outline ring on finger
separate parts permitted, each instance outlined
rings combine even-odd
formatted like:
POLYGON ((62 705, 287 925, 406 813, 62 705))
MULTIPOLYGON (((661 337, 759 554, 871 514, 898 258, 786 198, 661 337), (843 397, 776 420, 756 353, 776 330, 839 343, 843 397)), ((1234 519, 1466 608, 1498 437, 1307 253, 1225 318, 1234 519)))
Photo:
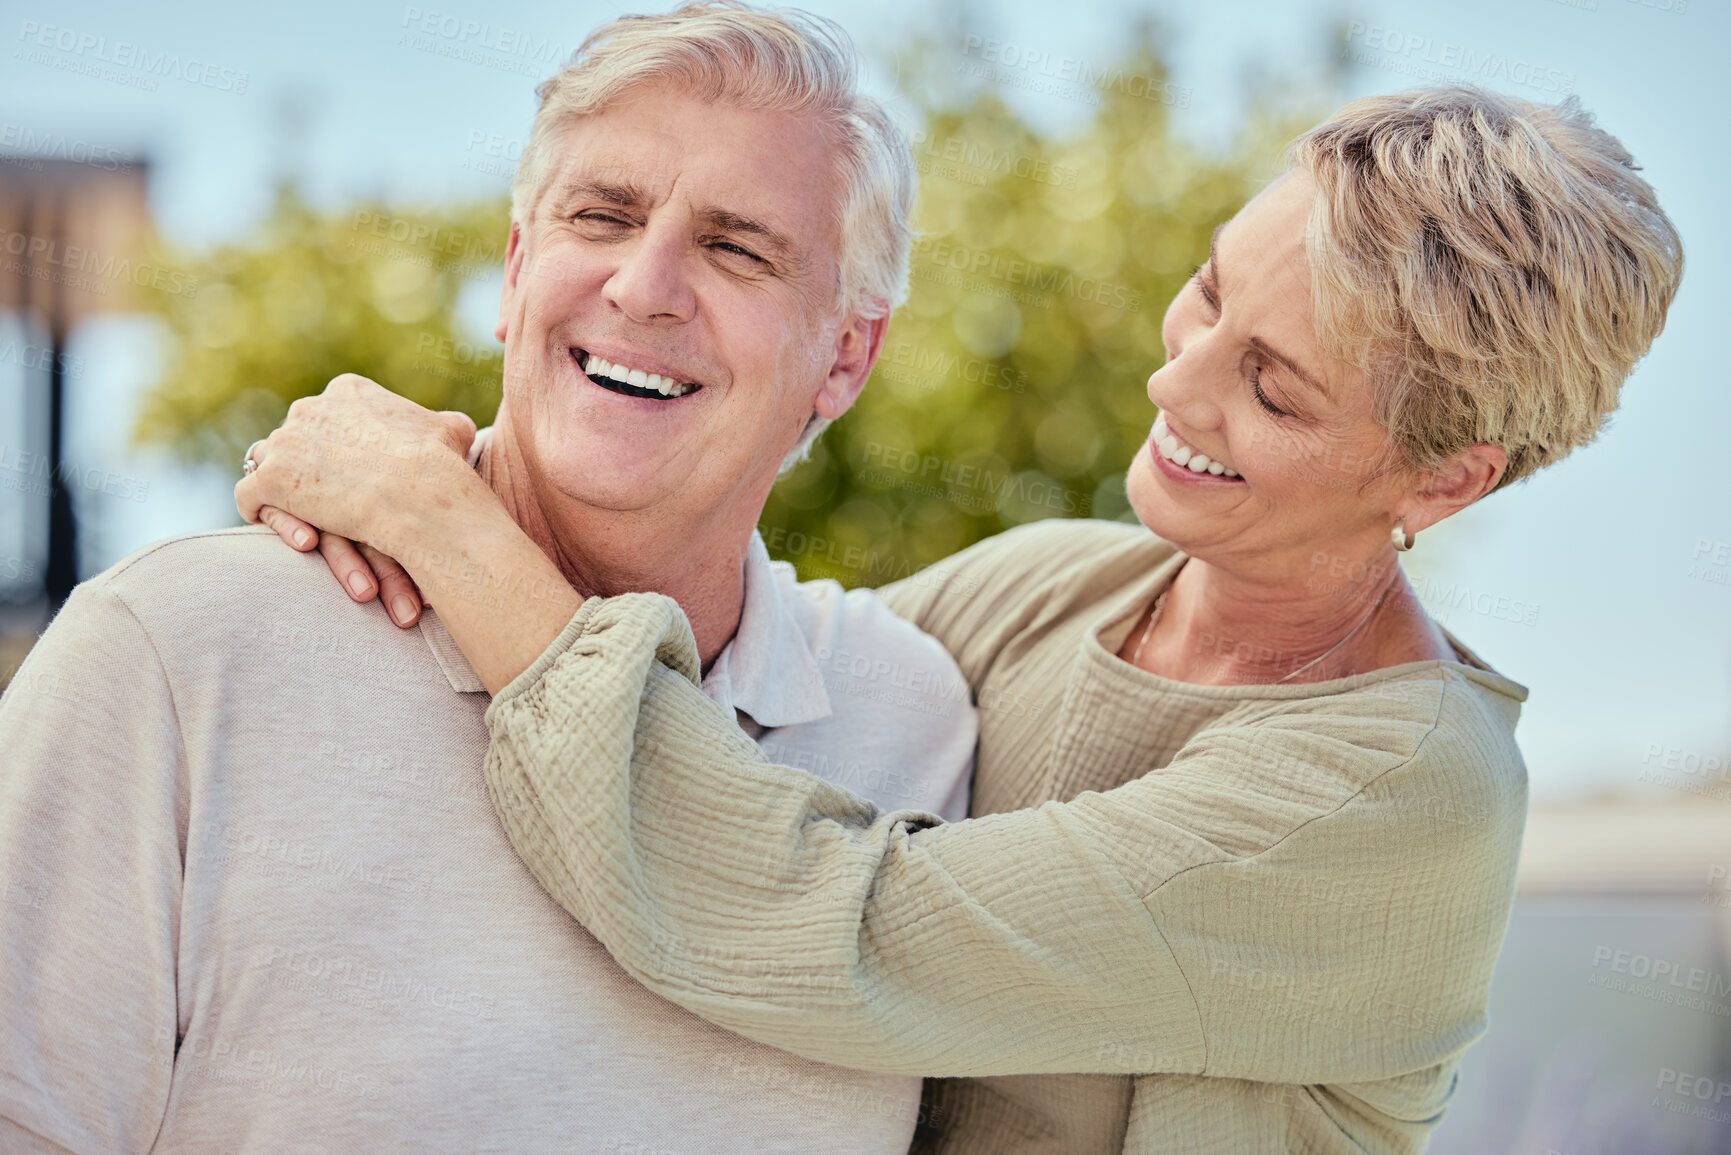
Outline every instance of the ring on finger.
POLYGON ((254 455, 256 449, 263 444, 265 439, 259 439, 249 445, 243 457, 242 470, 243 477, 248 476, 256 470, 259 464, 254 455))

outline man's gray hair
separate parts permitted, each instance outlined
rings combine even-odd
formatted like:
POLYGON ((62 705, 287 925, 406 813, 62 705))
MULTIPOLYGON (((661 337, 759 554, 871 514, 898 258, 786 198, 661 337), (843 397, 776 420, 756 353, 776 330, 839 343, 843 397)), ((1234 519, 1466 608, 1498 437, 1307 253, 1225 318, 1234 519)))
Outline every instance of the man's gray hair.
MULTIPOLYGON (((512 192, 512 221, 525 226, 556 171, 563 129, 577 118, 601 112, 623 94, 667 82, 702 100, 818 118, 834 141, 844 192, 838 210, 840 237, 838 303, 842 314, 874 318, 886 315, 905 299, 916 179, 907 140, 881 103, 858 92, 857 57, 847 32, 830 20, 793 9, 760 9, 732 0, 686 3, 666 15, 629 15, 593 30, 562 70, 539 86, 540 107, 517 169, 512 192)), ((814 415, 782 468, 800 462, 828 422, 814 415)))

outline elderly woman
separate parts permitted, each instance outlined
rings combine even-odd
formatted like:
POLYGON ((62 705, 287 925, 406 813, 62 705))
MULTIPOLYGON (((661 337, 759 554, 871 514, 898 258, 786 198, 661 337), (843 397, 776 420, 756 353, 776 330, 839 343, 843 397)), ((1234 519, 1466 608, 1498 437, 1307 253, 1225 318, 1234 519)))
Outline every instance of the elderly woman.
MULTIPOLYGON (((543 884, 638 978, 661 995, 739 1033, 833 1064, 930 1076, 928 1149, 957 1152, 1418 1151, 1450 1099, 1461 1054, 1485 1029, 1488 985, 1508 915, 1526 797, 1514 727, 1524 693, 1425 616, 1395 560, 1427 528, 1591 441, 1662 324, 1682 271, 1681 242, 1625 150, 1572 103, 1552 108, 1461 87, 1358 100, 1295 142, 1287 171, 1217 232, 1207 262, 1173 300, 1163 322, 1168 358, 1146 385, 1158 417, 1129 471, 1128 496, 1143 528, 1083 521, 1044 522, 1000 535, 881 595, 955 654, 982 709, 973 818, 949 825, 919 812, 880 813, 842 789, 773 763, 698 691, 693 637, 676 605, 656 594, 537 600, 492 610, 463 600, 460 575, 416 562, 506 518, 483 501, 384 471, 367 475, 372 508, 346 498, 364 463, 332 462, 279 437, 260 449, 266 468, 242 486, 244 512, 270 505, 351 538, 413 546, 407 565, 494 692, 487 773, 502 823, 543 884)), ((523 535, 494 562, 563 583, 557 569, 523 535)), ((351 419, 377 401, 345 392, 298 413, 294 420, 351 419)), ((435 422, 404 421, 401 435, 455 461, 435 422)), ((338 572, 363 563, 338 540, 326 548, 338 572)), ((300 523, 270 515, 286 538, 300 523)))

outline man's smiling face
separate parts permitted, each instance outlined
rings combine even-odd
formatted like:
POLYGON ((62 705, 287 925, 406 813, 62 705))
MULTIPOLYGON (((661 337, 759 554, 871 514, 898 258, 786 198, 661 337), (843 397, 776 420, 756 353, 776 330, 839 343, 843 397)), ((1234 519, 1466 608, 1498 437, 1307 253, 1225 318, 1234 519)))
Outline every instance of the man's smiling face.
POLYGON ((562 494, 592 507, 625 511, 703 507, 761 500, 813 412, 847 408, 869 369, 872 323, 839 315, 840 182, 834 146, 817 123, 788 113, 703 103, 661 86, 640 91, 564 127, 558 164, 526 227, 512 229, 498 331, 506 346, 503 413, 530 469, 562 494))

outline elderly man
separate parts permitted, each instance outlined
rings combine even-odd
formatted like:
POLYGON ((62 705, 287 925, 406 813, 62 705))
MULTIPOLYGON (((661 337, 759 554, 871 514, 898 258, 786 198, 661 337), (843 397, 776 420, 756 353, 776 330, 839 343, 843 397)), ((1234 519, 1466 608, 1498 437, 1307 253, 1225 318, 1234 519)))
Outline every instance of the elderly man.
MULTIPOLYGON (((15 1151, 891 1152, 905 1150, 918 1116, 919 1080, 828 1067, 736 1037, 645 991, 546 895, 506 841, 484 788, 487 693, 432 611, 402 631, 376 602, 343 600, 318 559, 284 550, 266 528, 190 535, 148 548, 78 589, 18 674, 0 707, 0 1147, 15 1151)), ((963 817, 976 726, 960 676, 942 648, 871 600, 772 565, 753 528, 781 463, 850 405, 867 378, 903 276, 911 185, 906 149, 880 108, 855 93, 850 49, 833 26, 799 15, 711 5, 604 26, 549 83, 516 184, 498 332, 506 347, 504 398, 474 471, 581 590, 667 592, 687 610, 704 654, 705 690, 781 760, 808 765, 879 804, 963 817), (886 777, 882 766, 932 768, 886 777)), ((476 598, 538 596, 486 568, 482 541, 474 558, 448 558, 476 598)))

